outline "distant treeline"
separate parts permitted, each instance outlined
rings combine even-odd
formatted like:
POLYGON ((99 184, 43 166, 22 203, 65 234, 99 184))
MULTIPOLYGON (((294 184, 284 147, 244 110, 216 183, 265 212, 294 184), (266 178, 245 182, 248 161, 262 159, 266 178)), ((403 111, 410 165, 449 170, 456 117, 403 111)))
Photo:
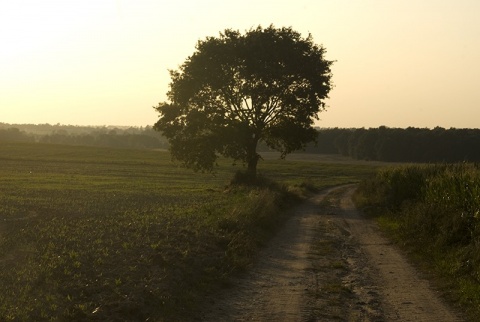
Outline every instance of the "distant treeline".
MULTIPOLYGON (((309 144, 304 152, 310 153, 329 154, 340 154, 355 159, 394 162, 443 162, 480 161, 480 129, 446 129, 438 127, 431 129, 410 127, 405 129, 395 128, 381 127, 377 128, 343 129, 339 128, 327 129, 318 129, 318 144, 309 144)), ((56 144, 98 146, 122 148, 168 148, 168 141, 158 132, 151 127, 97 127, 41 124, 37 125, 28 124, 24 125, 0 123, 0 140, 49 143, 56 144)), ((259 150, 268 152, 268 147, 264 144, 260 144, 259 150)))
POLYGON ((12 128, 0 128, 0 140, 18 142, 34 142, 35 138, 30 134, 28 134, 24 131, 22 131, 18 128, 14 127, 12 128))
POLYGON ((341 154, 358 160, 372 160, 392 162, 443 162, 480 161, 480 129, 446 129, 438 127, 431 129, 410 127, 405 129, 382 127, 376 128, 362 129, 323 129, 319 131, 317 146, 311 145, 307 147, 306 152, 313 153, 341 154))
POLYGON ((168 141, 158 132, 149 127, 97 127, 41 124, 37 125, 28 124, 24 125, 18 124, 9 125, 9 124, 0 123, 0 140, 23 142, 34 142, 71 145, 97 146, 121 148, 146 148, 150 149, 159 148, 168 148, 168 141))

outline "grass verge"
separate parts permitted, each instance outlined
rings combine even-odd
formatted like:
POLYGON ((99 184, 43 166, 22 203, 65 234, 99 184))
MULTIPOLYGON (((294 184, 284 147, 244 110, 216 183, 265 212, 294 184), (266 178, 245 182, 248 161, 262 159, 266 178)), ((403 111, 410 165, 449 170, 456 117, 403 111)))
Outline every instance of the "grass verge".
POLYGON ((412 258, 427 272, 433 273, 439 287, 450 301, 467 313, 471 321, 480 321, 480 170, 477 164, 443 164, 441 165, 406 166, 379 171, 376 176, 361 183, 355 197, 356 205, 367 213, 376 217, 383 228, 410 252, 412 258))

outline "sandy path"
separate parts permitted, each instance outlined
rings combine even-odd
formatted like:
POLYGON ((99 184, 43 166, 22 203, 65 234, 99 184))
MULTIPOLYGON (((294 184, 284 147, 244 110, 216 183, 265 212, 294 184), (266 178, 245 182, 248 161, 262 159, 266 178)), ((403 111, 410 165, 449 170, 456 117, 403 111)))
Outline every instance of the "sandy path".
POLYGON ((251 270, 233 282, 233 287, 221 291, 200 319, 204 321, 437 321, 462 321, 438 297, 425 280, 421 279, 395 246, 380 234, 374 223, 364 218, 355 210, 351 198, 354 186, 330 190, 318 195, 295 209, 295 213, 278 234, 261 253, 251 270))
POLYGON ((349 188, 343 195, 340 201, 340 210, 338 218, 343 221, 344 228, 348 230, 356 241, 360 249, 369 260, 369 265, 374 269, 376 278, 371 281, 378 285, 384 308, 385 321, 462 321, 439 297, 436 291, 416 271, 409 263, 399 249, 391 244, 389 240, 379 233, 377 226, 371 221, 364 219, 356 210, 351 199, 354 188, 349 188))

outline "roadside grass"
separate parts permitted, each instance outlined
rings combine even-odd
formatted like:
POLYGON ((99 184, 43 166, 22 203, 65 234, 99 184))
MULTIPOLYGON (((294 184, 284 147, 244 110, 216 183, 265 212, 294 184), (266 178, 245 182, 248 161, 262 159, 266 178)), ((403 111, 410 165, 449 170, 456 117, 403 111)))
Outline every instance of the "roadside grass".
POLYGON ((375 167, 367 164, 334 164, 315 162, 270 160, 259 163, 259 173, 274 183, 261 186, 235 185, 228 184, 239 167, 230 167, 230 160, 220 160, 221 165, 214 174, 202 174, 178 167, 170 161, 170 155, 164 151, 133 150, 39 144, 0 142, 0 285, 0 321, 61 320, 137 320, 174 321, 192 317, 202 304, 204 296, 227 284, 230 276, 249 267, 257 251, 285 220, 285 210, 315 191, 339 184, 356 182, 374 173, 375 167))
POLYGON ((433 274, 439 287, 450 301, 467 313, 471 321, 480 321, 480 169, 478 164, 462 163, 396 167, 380 171, 373 177, 361 183, 355 197, 357 208, 363 209, 365 213, 376 217, 381 227, 401 245, 409 251, 412 258, 426 272, 433 274))

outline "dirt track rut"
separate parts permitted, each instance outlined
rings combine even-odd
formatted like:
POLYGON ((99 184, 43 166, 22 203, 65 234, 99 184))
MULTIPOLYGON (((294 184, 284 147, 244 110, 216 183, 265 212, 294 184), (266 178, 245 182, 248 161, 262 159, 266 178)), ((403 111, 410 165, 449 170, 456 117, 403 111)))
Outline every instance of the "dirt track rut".
POLYGON ((292 217, 267 247, 263 249, 251 270, 234 281, 232 287, 224 290, 212 300, 212 304, 199 319, 203 321, 436 321, 463 321, 458 315, 445 305, 438 295, 408 262, 398 249, 382 236, 373 222, 364 218, 356 210, 350 198, 356 186, 347 186, 329 190, 314 197, 295 209, 292 217))

